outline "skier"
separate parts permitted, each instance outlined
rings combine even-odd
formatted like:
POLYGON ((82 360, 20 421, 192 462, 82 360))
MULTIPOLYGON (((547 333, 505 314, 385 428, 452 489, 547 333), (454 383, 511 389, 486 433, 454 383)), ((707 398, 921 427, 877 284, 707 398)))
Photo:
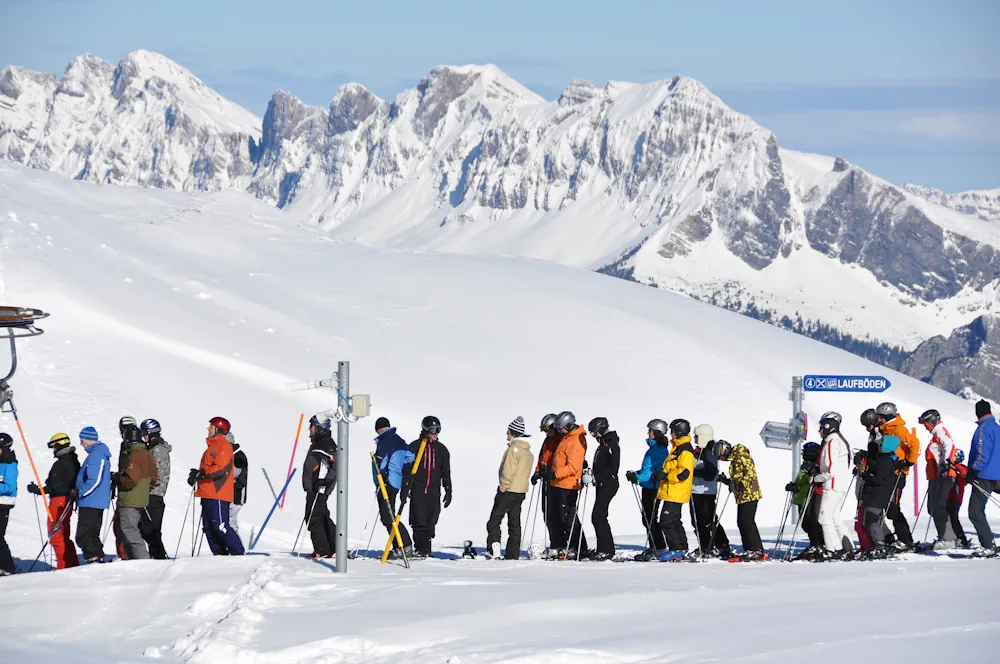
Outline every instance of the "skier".
POLYGON ((928 481, 927 496, 929 495, 928 512, 934 523, 937 534, 937 540, 933 546, 934 550, 954 549, 957 545, 956 535, 948 519, 948 498, 955 484, 956 478, 955 462, 957 450, 949 433, 941 420, 940 413, 934 409, 930 409, 921 414, 918 420, 932 436, 925 455, 926 475, 928 481))
MULTIPOLYGON (((386 417, 379 417, 376 421, 376 438, 375 463, 383 479, 388 498, 388 502, 382 497, 375 468, 373 468, 373 478, 381 520, 389 535, 392 535, 396 509, 396 498, 404 485, 408 487, 412 481, 411 465, 414 461, 415 455, 409 451, 407 444, 396 432, 386 417)), ((404 524, 399 522, 398 531, 403 544, 403 549, 399 548, 396 538, 392 539, 391 559, 401 559, 405 553, 407 558, 412 557, 412 541, 404 524)))
POLYGON ((162 541, 162 524, 165 508, 165 498, 170 478, 170 454, 172 447, 162 438, 161 424, 156 420, 151 418, 143 421, 140 426, 140 432, 143 440, 155 463, 158 482, 149 490, 149 501, 147 507, 142 513, 139 526, 141 535, 146 543, 151 558, 159 560, 167 559, 167 554, 162 541))
POLYGON ((619 489, 618 473, 620 465, 620 449, 618 433, 611 431, 607 418, 599 417, 589 421, 588 432, 599 442, 594 454, 593 476, 596 496, 592 514, 592 522, 597 536, 597 552, 594 557, 595 560, 604 560, 612 558, 615 554, 615 546, 612 532, 608 518, 609 506, 619 489))
POLYGON ((964 549, 971 549, 971 544, 966 536, 960 520, 959 512, 964 498, 968 468, 965 464, 965 456, 963 450, 957 450, 953 466, 956 472, 955 483, 948 497, 947 508, 951 526, 957 537, 959 545, 964 549))
POLYGON ((668 425, 663 419, 653 419, 647 425, 647 449, 639 471, 626 471, 626 479, 633 484, 638 484, 641 488, 642 517, 649 538, 648 548, 637 556, 635 560, 646 561, 655 560, 667 549, 658 518, 657 492, 658 486, 652 477, 655 471, 661 469, 669 453, 669 442, 667 436, 668 425))
POLYGON ((16 456, 13 449, 13 438, 5 432, 0 432, 0 577, 17 573, 5 536, 9 518, 9 514, 15 505, 17 492, 18 466, 16 456))
POLYGON ((540 502, 542 512, 543 523, 549 536, 550 542, 555 536, 554 531, 562 527, 557 518, 549 518, 549 505, 550 499, 549 484, 546 480, 552 457, 558 447, 561 438, 554 426, 557 416, 554 412, 544 416, 540 423, 540 431, 545 434, 545 438, 540 449, 534 473, 530 479, 533 486, 542 479, 540 502))
POLYGON ((734 447, 724 440, 716 442, 716 455, 719 460, 730 462, 730 477, 720 472, 719 480, 729 486, 737 505, 737 523, 741 536, 743 549, 739 557, 742 560, 765 560, 769 557, 763 552, 763 546, 755 520, 757 507, 762 495, 754 462, 748 448, 740 444, 734 447))
POLYGON ((673 447, 661 468, 654 473, 654 478, 658 484, 657 498, 662 502, 662 509, 659 521, 668 550, 659 556, 660 561, 669 561, 682 559, 688 554, 688 543, 682 520, 682 507, 691 500, 695 458, 690 436, 691 426, 687 420, 675 419, 668 426, 673 447))
POLYGON ((332 437, 332 421, 327 413, 319 413, 312 416, 309 423, 309 435, 311 443, 304 462, 302 478, 303 489, 306 493, 306 518, 313 546, 313 552, 308 555, 309 558, 333 558, 336 550, 336 525, 332 519, 328 505, 328 500, 336 485, 336 444, 332 437))
POLYGON ((76 541, 83 553, 83 557, 88 564, 105 562, 104 553, 100 533, 105 511, 110 508, 111 480, 111 452, 104 443, 99 440, 98 432, 92 427, 84 427, 79 436, 81 445, 87 454, 75 480, 75 488, 77 495, 78 516, 76 541))
MULTIPOLYGON (((53 452, 55 461, 48 474, 44 488, 45 492, 49 497, 48 524, 51 545, 57 559, 57 570, 79 565, 77 552, 71 538, 70 519, 72 509, 76 478, 79 472, 80 466, 75 450, 68 435, 64 433, 56 433, 49 439, 48 446, 53 452)), ((36 495, 41 495, 41 489, 32 481, 26 486, 29 492, 36 495)))
POLYGON ((487 558, 500 559, 501 520, 506 516, 508 528, 508 537, 504 558, 508 560, 516 560, 520 558, 521 527, 521 507, 528 489, 534 458, 530 450, 530 444, 525 433, 525 423, 523 417, 518 416, 509 425, 507 431, 507 444, 499 469, 499 484, 490 517, 487 524, 487 558))
POLYGON ((838 412, 830 411, 820 416, 819 431, 823 438, 823 442, 819 457, 819 471, 813 478, 813 484, 822 484, 822 490, 818 521, 823 531, 823 540, 826 552, 825 559, 848 559, 854 556, 854 548, 841 519, 841 511, 851 479, 853 450, 840 431, 842 417, 838 412))
POLYGON ((203 531, 213 555, 244 555, 244 548, 238 536, 229 525, 229 511, 234 495, 233 460, 233 448, 224 436, 231 430, 230 422, 224 417, 213 417, 209 422, 207 429, 206 448, 202 456, 199 468, 189 471, 188 484, 196 487, 195 496, 201 499, 203 531))
POLYGON ((896 405, 890 402, 885 402, 876 407, 876 423, 883 436, 895 436, 901 441, 896 453, 898 460, 897 478, 892 498, 886 515, 892 521, 897 541, 893 546, 900 551, 905 551, 913 548, 913 540, 908 522, 899 505, 910 469, 918 462, 920 451, 920 442, 907 426, 902 417, 898 414, 896 405))
POLYGON ((707 424, 701 424, 695 428, 694 445, 695 463, 691 505, 691 515, 699 541, 698 557, 720 557, 728 559, 732 553, 727 535, 716 517, 718 486, 718 464, 714 451, 715 442, 713 428, 707 424))
MULTIPOLYGON (((423 558, 432 556, 432 543, 442 507, 441 489, 444 490, 443 507, 447 508, 452 503, 452 486, 449 451, 438 439, 442 427, 438 417, 428 416, 421 421, 421 434, 419 439, 410 444, 410 450, 416 459, 421 445, 425 445, 423 455, 413 472, 410 494, 410 511, 409 518, 413 533, 415 558, 423 558)), ((407 488, 404 484, 404 495, 407 488)))
POLYGON ((990 403, 981 399, 975 406, 978 423, 971 445, 966 481, 972 488, 969 507, 969 517, 976 529, 981 549, 971 554, 977 557, 994 557, 998 554, 991 529, 985 514, 985 506, 992 493, 1000 491, 1000 449, 997 449, 1000 436, 1000 428, 992 415, 990 403))
MULTIPOLYGON (((141 441, 142 437, 134 417, 127 415, 120 418, 119 423, 119 430, 121 438, 117 467, 117 472, 112 473, 111 498, 117 501, 117 495, 120 489, 121 475, 128 463, 128 453, 131 445, 141 441)), ((121 514, 116 501, 116 507, 111 520, 115 538, 117 555, 120 560, 127 560, 132 557, 129 545, 121 528, 121 514)))
POLYGON ((893 495, 893 490, 897 480, 896 469, 896 450, 900 443, 897 436, 884 436, 874 427, 869 441, 866 454, 860 459, 864 462, 859 475, 859 483, 861 487, 861 501, 863 505, 862 524, 871 542, 872 547, 858 555, 861 560, 885 559, 896 551, 887 545, 886 513, 893 495))
POLYGON ((230 431, 226 436, 233 448, 234 478, 234 500, 230 507, 230 526, 239 537, 239 524, 238 515, 246 501, 247 497, 248 471, 248 459, 236 441, 233 435, 230 431))
POLYGON ((551 545, 558 557, 574 558, 583 557, 587 550, 587 545, 577 513, 578 500, 582 484, 586 447, 586 432, 583 426, 578 425, 574 414, 569 411, 562 411, 557 417, 554 427, 560 436, 560 442, 552 458, 548 474, 550 502, 549 507, 552 518, 557 519, 561 527, 554 529, 551 545))
POLYGON ((799 508, 801 515, 801 527, 809 539, 809 547, 796 557, 797 560, 815 560, 823 557, 824 551, 823 529, 818 519, 823 487, 815 485, 812 478, 819 473, 819 460, 821 445, 815 442, 807 442, 802 447, 800 469, 794 481, 788 483, 784 489, 793 494, 791 503, 799 508), (808 500, 808 506, 804 505, 808 500))
POLYGON ((119 477, 119 487, 117 509, 120 527, 130 559, 149 559, 150 555, 140 529, 140 522, 149 505, 150 499, 150 491, 158 482, 157 466, 153 457, 140 437, 136 437, 130 444, 127 451, 126 464, 119 477))

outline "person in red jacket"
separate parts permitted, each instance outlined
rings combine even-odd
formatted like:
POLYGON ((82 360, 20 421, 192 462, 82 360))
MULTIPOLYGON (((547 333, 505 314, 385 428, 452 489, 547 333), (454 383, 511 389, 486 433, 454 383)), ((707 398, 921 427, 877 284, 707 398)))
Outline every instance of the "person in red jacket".
POLYGON ((960 509, 963 502, 967 478, 968 467, 964 464, 965 456, 963 450, 957 450, 952 467, 956 471, 955 483, 952 487, 947 499, 947 510, 950 522, 955 533, 960 547, 967 550, 972 546, 964 531, 959 515, 960 509))
POLYGON ((188 480, 189 485, 196 486, 195 496, 201 498, 203 530, 212 553, 216 555, 242 555, 246 552, 238 535, 230 526, 230 506, 234 498, 234 471, 233 448, 226 437, 231 428, 229 421, 221 416, 210 419, 208 429, 207 448, 203 454, 199 468, 191 470, 188 480))

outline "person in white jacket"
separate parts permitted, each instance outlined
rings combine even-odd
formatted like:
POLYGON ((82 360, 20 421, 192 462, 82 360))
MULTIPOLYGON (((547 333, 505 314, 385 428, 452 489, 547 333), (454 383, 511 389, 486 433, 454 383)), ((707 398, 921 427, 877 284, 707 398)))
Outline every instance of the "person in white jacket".
POLYGON ((930 443, 927 448, 925 458, 928 483, 928 512, 934 523, 938 538, 934 545, 934 550, 945 550, 957 547, 957 536, 949 520, 947 509, 948 496, 956 481, 956 471, 953 467, 956 454, 956 447, 937 410, 931 409, 923 413, 918 420, 932 436, 930 443))
POLYGON ((852 479, 853 453, 849 444, 840 432, 842 417, 839 413, 830 411, 821 416, 819 430, 823 438, 819 461, 819 472, 813 478, 813 483, 822 484, 823 490, 818 518, 824 534, 824 543, 828 557, 844 557, 854 553, 854 547, 841 518, 841 510, 852 479))

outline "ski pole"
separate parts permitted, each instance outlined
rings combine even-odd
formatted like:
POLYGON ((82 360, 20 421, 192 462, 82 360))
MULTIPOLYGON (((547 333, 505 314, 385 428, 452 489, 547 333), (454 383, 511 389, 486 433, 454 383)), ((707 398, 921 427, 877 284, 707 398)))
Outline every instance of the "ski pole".
MULTIPOLYGON (((399 530, 399 524, 406 502, 402 492, 404 488, 408 490, 408 486, 405 479, 401 488, 401 499, 399 508, 394 519, 393 531, 390 535, 384 549, 383 555, 380 563, 385 564, 392 546, 394 537, 400 537, 399 530)), ((410 481, 416 475, 423 457, 428 442, 426 438, 422 436, 418 450, 412 467, 410 481)), ((406 554, 405 547, 401 546, 404 564, 406 568, 410 567, 406 554)))
POLYGON ((977 484, 975 481, 971 482, 971 483, 975 488, 986 496, 991 503, 1000 508, 1000 501, 992 496, 992 492, 988 492, 977 484))
POLYGON ((34 502, 36 517, 36 521, 37 521, 40 539, 40 542, 45 542, 45 537, 43 532, 38 509, 38 496, 33 494, 35 499, 34 502))
POLYGON ((781 543, 783 540, 783 534, 792 502, 792 493, 786 491, 786 499, 783 511, 783 515, 776 538, 774 546, 771 553, 771 559, 775 559, 781 543))
MULTIPOLYGON (((522 516, 522 533, 527 533, 528 531, 527 525, 523 520, 530 520, 532 513, 536 491, 536 485, 533 484, 530 492, 527 513, 522 516)), ((533 542, 533 529, 531 530, 531 537, 528 541, 528 550, 530 553, 531 545, 533 542)))
POLYGON ((56 522, 53 523, 53 528, 49 531, 48 536, 43 544, 41 549, 28 570, 29 574, 31 572, 49 544, 53 536, 63 528, 63 520, 67 517, 73 506, 73 501, 68 501, 66 505, 61 512, 56 522))
POLYGON ((200 534, 198 541, 196 557, 200 557, 200 552, 203 541, 205 536, 205 532, 203 528, 200 534))
POLYGON ((689 508, 691 512, 692 522, 694 526, 696 538, 698 539, 699 545, 699 559, 704 560, 706 554, 701 545, 699 525, 693 499, 695 494, 692 492, 689 502, 689 508))
MULTIPOLYGON (((394 518, 390 534, 389 543, 386 550, 381 559, 381 563, 385 564, 389 549, 394 541, 397 545, 403 554, 404 560, 404 565, 408 567, 408 562, 405 554, 405 550, 399 529, 399 517, 394 518)), ((377 495, 381 497, 385 504, 387 510, 391 514, 390 507, 390 503, 385 481, 377 462, 373 451, 371 457, 379 492, 377 495)), ((400 511, 401 515, 404 501, 401 496, 400 511)), ((401 491, 403 484, 405 481, 401 483, 401 491)), ((381 505, 379 511, 381 516, 381 505)))
POLYGON ((648 541, 648 546, 650 550, 655 550, 655 546, 649 519, 644 510, 641 501, 638 487, 634 484, 632 484, 633 494, 637 503, 647 535, 648 541))
MULTIPOLYGON (((577 517, 574 518, 574 527, 578 522, 579 526, 579 532, 577 540, 576 554, 576 558, 578 562, 582 560, 582 553, 581 548, 584 534, 582 521, 577 517)), ((581 497, 582 497, 583 506, 582 510, 585 516, 586 512, 586 502, 589 495, 589 484, 584 486, 581 497)), ((577 513, 579 515, 580 507, 579 503, 577 513)))
POLYGON ((723 508, 718 514, 717 518, 713 514, 713 527, 712 536, 710 542, 710 552, 714 547, 714 541, 719 528, 721 525, 721 521, 733 492, 728 490, 726 499, 723 504, 723 508))
POLYGON ((313 497, 306 515, 306 519, 301 523, 295 539, 291 553, 293 557, 296 555, 297 545, 302 533, 302 531, 306 523, 310 522, 313 510, 319 493, 314 493, 313 497))
POLYGON ((195 489, 192 487, 190 499, 187 502, 186 510, 182 520, 182 527, 179 536, 174 558, 176 560, 179 554, 179 549, 183 536, 183 531, 186 525, 188 514, 194 502, 194 497, 195 489))
POLYGON ((293 469, 279 495, 275 496, 274 503, 267 516, 257 532, 256 537, 251 540, 249 550, 252 551, 258 542, 269 520, 279 505, 280 499, 283 498, 298 468, 293 468, 293 469))
MULTIPOLYGON (((928 481, 928 485, 926 488, 918 509, 918 513, 913 526, 913 531, 915 532, 919 523, 920 518, 923 516, 924 505, 925 505, 929 490, 929 485, 930 481, 928 481)), ((930 523, 928 523, 927 530, 925 533, 924 541, 926 541, 929 531, 929 527, 930 523)), ((928 514, 930 517, 932 506, 928 504, 928 514)), ((932 503, 935 501, 932 497, 932 503)))
POLYGON ((795 551, 795 547, 797 543, 797 534, 799 529, 802 525, 816 491, 814 484, 811 484, 809 492, 804 503, 802 511, 793 530, 792 537, 784 556, 784 559, 790 561, 795 551))
POLYGON ((114 509, 110 510, 112 517, 109 522, 105 530, 101 540, 102 548, 105 545, 108 535, 112 529, 113 524, 118 511, 117 498, 114 503, 114 509))

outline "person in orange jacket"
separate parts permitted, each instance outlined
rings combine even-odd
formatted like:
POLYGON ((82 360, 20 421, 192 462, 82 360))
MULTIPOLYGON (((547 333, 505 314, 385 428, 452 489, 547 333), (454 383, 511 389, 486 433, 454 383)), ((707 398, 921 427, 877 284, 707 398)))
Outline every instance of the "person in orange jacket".
POLYGON ((212 553, 216 555, 245 555, 244 547, 238 535, 231 527, 229 510, 234 497, 234 473, 233 448, 225 436, 232 430, 229 421, 221 417, 214 417, 209 421, 208 429, 207 448, 203 454, 199 468, 190 470, 188 485, 196 486, 195 496, 201 498, 203 530, 212 553))
POLYGON ((916 464, 919 458, 921 445, 914 433, 907 427, 906 423, 898 413, 896 405, 890 402, 883 402, 876 409, 876 426, 884 436, 897 436, 900 440, 900 444, 896 451, 897 463, 895 489, 886 512, 886 517, 892 521, 897 541, 893 546, 898 550, 907 550, 912 548, 914 543, 908 522, 900 507, 900 501, 910 469, 916 464))
POLYGON ((551 548, 560 551, 565 551, 569 557, 583 557, 587 551, 587 545, 577 513, 577 504, 581 487, 585 463, 586 447, 586 431, 582 425, 578 425, 572 412, 564 411, 558 415, 554 427, 560 436, 559 444, 551 458, 551 464, 546 475, 549 486, 549 512, 553 519, 557 519, 560 526, 552 530, 551 548))

